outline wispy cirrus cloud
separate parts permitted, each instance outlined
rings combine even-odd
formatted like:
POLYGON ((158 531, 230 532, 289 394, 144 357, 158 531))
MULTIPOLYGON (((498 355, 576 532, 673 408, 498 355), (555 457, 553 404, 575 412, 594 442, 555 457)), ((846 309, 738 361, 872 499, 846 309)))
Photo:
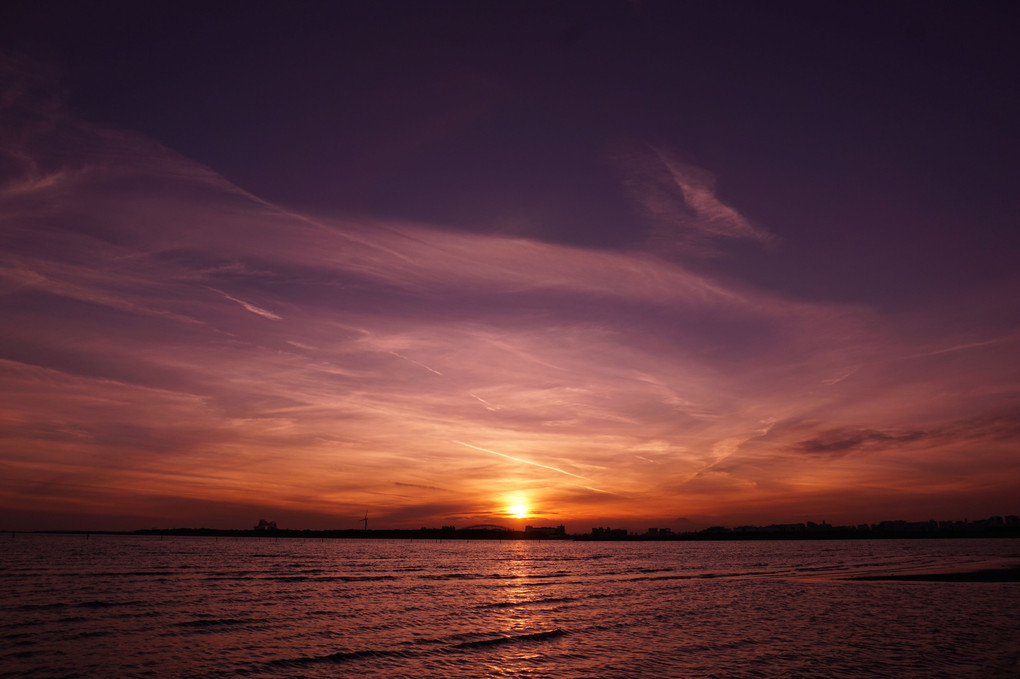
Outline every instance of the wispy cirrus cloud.
POLYGON ((696 252, 710 252, 718 239, 745 240, 766 243, 775 240, 772 233, 754 224, 736 209, 719 198, 715 189, 715 179, 709 172, 683 161, 674 153, 664 148, 647 144, 631 144, 620 148, 613 154, 625 187, 655 226, 654 241, 657 246, 676 247, 696 252))
POLYGON ((213 289, 227 299, 236 303, 246 310, 252 313, 274 321, 279 321, 284 320, 280 316, 248 302, 241 300, 219 290, 213 289))

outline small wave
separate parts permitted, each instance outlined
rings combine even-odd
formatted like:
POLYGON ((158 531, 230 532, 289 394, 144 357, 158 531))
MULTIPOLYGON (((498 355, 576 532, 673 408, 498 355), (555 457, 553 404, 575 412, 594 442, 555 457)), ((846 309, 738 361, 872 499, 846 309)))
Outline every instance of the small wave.
POLYGON ((130 606, 143 604, 145 602, 139 601, 113 602, 98 600, 94 600, 92 601, 82 602, 77 604, 78 607, 85 608, 105 608, 121 606, 130 606))
POLYGON ((455 648, 468 648, 481 647, 504 644, 544 640, 562 636, 566 633, 560 629, 554 629, 554 630, 532 633, 491 638, 473 641, 463 642, 456 645, 455 648))
POLYGON ((842 569, 844 567, 842 562, 834 565, 816 566, 812 567, 804 566, 806 567, 793 568, 794 572, 816 572, 836 570, 842 569))
POLYGON ((55 603, 43 604, 25 604, 14 608, 14 610, 26 611, 39 610, 46 610, 66 607, 70 604, 59 602, 53 602, 55 603))
POLYGON ((495 602, 486 604, 482 604, 476 607, 480 609, 506 608, 522 606, 536 605, 571 602, 578 600, 574 597, 549 597, 530 600, 515 601, 495 602))
POLYGON ((269 661, 269 665, 278 667, 283 666, 305 665, 319 663, 339 663, 356 660, 370 658, 399 657, 407 657, 406 653, 396 651, 376 650, 362 650, 358 651, 346 651, 320 656, 309 656, 287 659, 280 659, 269 661))
POLYGON ((177 623, 177 627, 211 627, 228 626, 248 624, 256 622, 255 620, 251 619, 219 618, 206 618, 187 621, 177 623))
POLYGON ((85 578, 89 579, 102 578, 129 577, 176 576, 178 573, 174 570, 161 569, 159 570, 121 571, 98 571, 96 572, 84 571, 78 573, 70 572, 60 573, 61 577, 70 578, 85 578))
POLYGON ((109 636, 113 633, 109 630, 88 630, 68 635, 66 639, 81 639, 99 637, 109 636))
MULTIPOLYGON (((267 664, 274 667, 280 667, 327 663, 341 663, 366 659, 391 658, 405 658, 421 656, 421 653, 411 650, 390 650, 367 649, 354 651, 344 651, 318 656, 305 656, 296 658, 271 660, 267 664)), ((562 636, 566 633, 560 629, 524 634, 495 637, 459 643, 452 646, 433 650, 432 652, 446 653, 462 649, 545 640, 562 636)), ((426 645, 434 644, 439 640, 422 639, 411 642, 415 644, 426 645)))
POLYGON ((418 576, 419 579, 444 581, 447 580, 468 580, 488 578, 499 578, 499 575, 485 575, 469 573, 452 573, 448 574, 429 574, 418 576))
POLYGON ((660 581, 683 580, 689 580, 697 578, 711 578, 717 576, 710 574, 697 576, 683 575, 666 575, 638 578, 634 580, 650 581, 660 581))
POLYGON ((207 579, 220 578, 241 578, 260 574, 256 571, 242 570, 231 570, 229 571, 210 571, 206 574, 207 579))

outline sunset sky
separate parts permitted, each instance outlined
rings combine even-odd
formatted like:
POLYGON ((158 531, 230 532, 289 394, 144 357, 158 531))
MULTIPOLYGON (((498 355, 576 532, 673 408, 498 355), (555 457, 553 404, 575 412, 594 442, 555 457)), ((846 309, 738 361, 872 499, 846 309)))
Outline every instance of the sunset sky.
POLYGON ((263 517, 287 528, 354 528, 367 512, 370 527, 560 524, 581 533, 594 526, 700 528, 709 525, 981 518, 1020 511, 1020 39, 1018 3, 774 2, 18 2, 0 11, 0 529, 127 529, 183 526, 250 527, 263 517))

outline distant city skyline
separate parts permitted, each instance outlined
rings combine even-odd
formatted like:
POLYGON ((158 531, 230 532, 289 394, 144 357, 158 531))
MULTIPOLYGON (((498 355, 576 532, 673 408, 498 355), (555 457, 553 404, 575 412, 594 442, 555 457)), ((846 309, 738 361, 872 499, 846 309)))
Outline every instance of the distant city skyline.
MULTIPOLYGON (((425 526, 414 528, 389 527, 312 529, 293 526, 278 526, 275 521, 261 520, 252 528, 218 526, 156 527, 126 531, 119 534, 229 535, 301 537, 310 535, 314 537, 415 537, 430 539, 454 536, 462 539, 491 538, 496 535, 518 538, 571 538, 616 539, 629 537, 670 539, 676 537, 732 537, 737 540, 746 537, 824 537, 833 539, 905 537, 1020 537, 1020 515, 1008 514, 976 519, 909 521, 898 519, 887 519, 872 523, 833 525, 824 520, 762 525, 690 527, 684 530, 655 526, 636 530, 631 526, 596 526, 586 530, 564 524, 511 526, 496 524, 425 526)), ((68 531, 78 533, 88 531, 68 531)))
POLYGON ((132 530, 155 525, 250 525, 259 517, 310 528, 474 524, 671 527, 787 523, 819 516, 836 525, 1012 512, 1020 483, 1020 168, 1020 96, 1020 4, 613 2, 196 4, 161 2, 12 2, 0 9, 0 508, 2 529, 132 530))

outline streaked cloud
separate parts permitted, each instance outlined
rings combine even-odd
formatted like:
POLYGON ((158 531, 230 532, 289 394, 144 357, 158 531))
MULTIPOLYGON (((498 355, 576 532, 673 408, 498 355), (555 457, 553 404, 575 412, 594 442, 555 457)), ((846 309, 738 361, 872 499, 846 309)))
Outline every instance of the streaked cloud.
POLYGON ((586 477, 549 465, 536 462, 496 451, 460 441, 452 441, 455 443, 464 447, 502 457, 517 462, 537 467, 582 480, 587 480, 586 477))

